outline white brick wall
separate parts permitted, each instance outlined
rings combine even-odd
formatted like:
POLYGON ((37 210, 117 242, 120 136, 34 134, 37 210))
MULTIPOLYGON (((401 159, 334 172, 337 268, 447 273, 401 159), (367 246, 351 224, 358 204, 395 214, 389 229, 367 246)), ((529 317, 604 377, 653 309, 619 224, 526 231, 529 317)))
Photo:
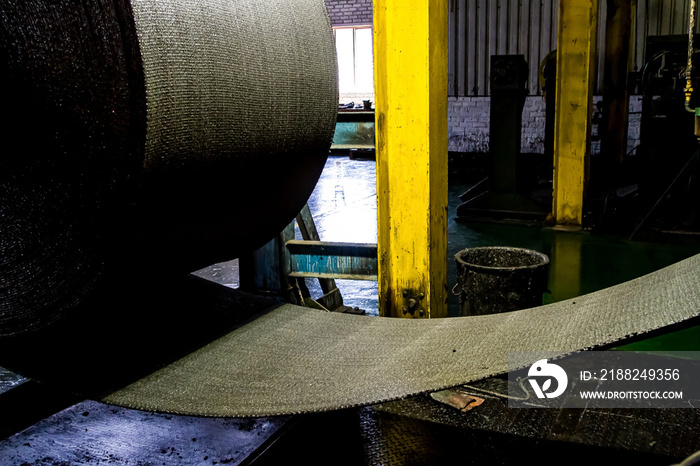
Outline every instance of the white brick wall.
POLYGON ((630 99, 629 116, 628 139, 628 153, 640 144, 640 133, 642 106, 642 96, 632 96, 630 99))
POLYGON ((526 98, 522 118, 521 147, 521 152, 526 153, 544 153, 545 123, 546 116, 545 107, 545 102, 542 96, 531 96, 526 98))
POLYGON ((448 122, 449 150, 460 152, 489 152, 489 97, 448 97, 448 122))
POLYGON ((325 0, 331 20, 333 26, 371 25, 373 19, 372 4, 372 0, 325 0))
MULTIPOLYGON (((448 97, 448 106, 449 150, 460 152, 489 152, 489 126, 490 104, 489 97, 448 97)), ((523 124, 521 136, 522 153, 544 153, 545 109, 545 102, 541 96, 528 96, 523 111, 523 124)), ((641 117, 641 96, 631 96, 630 101, 629 131, 628 138, 628 152, 639 144, 640 134, 639 128, 641 117)), ((591 145, 591 153, 599 153, 600 147, 599 141, 593 141, 591 145)), ((592 128, 592 134, 597 136, 597 129, 595 124, 592 128)), ((595 96, 594 104, 601 100, 601 96, 595 96)))

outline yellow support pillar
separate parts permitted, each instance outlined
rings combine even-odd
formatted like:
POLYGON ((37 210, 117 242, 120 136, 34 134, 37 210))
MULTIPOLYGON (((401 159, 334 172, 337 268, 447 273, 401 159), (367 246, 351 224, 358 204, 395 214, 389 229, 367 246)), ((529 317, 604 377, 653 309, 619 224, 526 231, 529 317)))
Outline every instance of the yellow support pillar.
POLYGON ((447 260, 447 99, 448 8, 447 0, 374 0, 374 33, 378 222, 379 285, 379 312, 382 316, 434 318, 447 316, 447 291, 446 282, 447 260))
POLYGON ((583 202, 587 178, 587 160, 590 147, 590 119, 591 115, 593 75, 596 44, 598 5, 597 0, 559 0, 559 17, 555 124, 554 145, 553 216, 556 224, 582 226, 583 202))
POLYGON ((557 301, 578 297, 582 294, 581 285, 582 255, 582 238, 579 234, 567 232, 560 232, 555 235, 552 247, 550 269, 551 296, 557 301))

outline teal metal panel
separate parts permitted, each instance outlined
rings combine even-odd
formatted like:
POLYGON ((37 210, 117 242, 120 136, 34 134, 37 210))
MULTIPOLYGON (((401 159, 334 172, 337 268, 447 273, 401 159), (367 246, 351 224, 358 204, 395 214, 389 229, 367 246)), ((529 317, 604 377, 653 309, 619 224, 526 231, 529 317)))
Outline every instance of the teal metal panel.
POLYGON ((365 280, 377 280, 377 244, 353 243, 329 243, 318 241, 294 241, 287 241, 287 248, 290 252, 292 277, 315 278, 331 278, 365 280))
POLYGON ((331 149, 375 149, 375 127, 374 122, 337 122, 331 149))

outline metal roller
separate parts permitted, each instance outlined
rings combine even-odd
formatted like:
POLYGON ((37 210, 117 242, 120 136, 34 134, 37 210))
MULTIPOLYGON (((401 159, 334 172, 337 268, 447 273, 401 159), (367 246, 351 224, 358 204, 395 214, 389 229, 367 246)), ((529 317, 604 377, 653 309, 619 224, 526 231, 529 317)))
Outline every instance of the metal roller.
POLYGON ((9 124, 3 125, 0 164, 0 336, 23 334, 47 325, 87 300, 99 301, 124 292, 124 287, 156 274, 170 276, 236 257, 242 250, 257 247, 275 234, 299 212, 320 175, 331 142, 337 106, 337 68, 330 24, 323 0, 288 0, 277 2, 210 0, 88 0, 83 2, 32 0, 0 3, 0 74, 9 124))

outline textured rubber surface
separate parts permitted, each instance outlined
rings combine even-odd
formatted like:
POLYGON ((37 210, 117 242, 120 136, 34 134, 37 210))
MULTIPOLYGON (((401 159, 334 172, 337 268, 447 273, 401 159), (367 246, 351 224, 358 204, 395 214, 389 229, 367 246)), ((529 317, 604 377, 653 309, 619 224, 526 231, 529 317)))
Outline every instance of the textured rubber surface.
POLYGON ((125 212, 132 203, 144 157, 146 114, 144 80, 133 17, 128 1, 27 0, 0 3, 0 82, 4 91, 3 108, 6 117, 0 128, 2 147, 0 154, 0 336, 29 331, 48 324, 77 304, 99 278, 110 246, 124 241, 123 229, 125 212))
POLYGON ((320 175, 329 150, 337 112, 337 65, 331 27, 323 0, 258 1, 254 0, 85 0, 28 0, 0 3, 0 74, 8 123, 0 129, 4 146, 0 159, 0 337, 26 333, 45 327, 91 299, 105 301, 136 283, 149 281, 154 270, 174 276, 234 258, 267 242, 300 212, 320 175))
POLYGON ((146 169, 150 171, 212 163, 232 156, 270 158, 280 151, 290 154, 315 150, 320 144, 327 152, 335 121, 337 99, 334 46, 324 2, 316 0, 289 0, 274 2, 251 0, 209 0, 196 2, 180 0, 132 0, 144 68, 148 106, 146 152, 146 169))
POLYGON ((563 354, 598 347, 693 318, 700 314, 700 254, 640 278, 591 294, 549 305, 511 313, 429 320, 374 318, 322 312, 289 305, 279 308, 143 379, 106 397, 106 402, 140 409, 207 416, 258 416, 330 410, 385 401, 457 385, 508 372, 508 351, 554 351, 563 354))
POLYGON ((297 215, 314 189, 328 154, 337 115, 337 63, 330 21, 323 0, 289 0, 270 2, 254 0, 131 0, 143 63, 147 105, 147 123, 143 185, 140 194, 139 215, 144 247, 138 252, 152 263, 190 271, 239 256, 242 251, 253 250, 268 241, 297 215))

